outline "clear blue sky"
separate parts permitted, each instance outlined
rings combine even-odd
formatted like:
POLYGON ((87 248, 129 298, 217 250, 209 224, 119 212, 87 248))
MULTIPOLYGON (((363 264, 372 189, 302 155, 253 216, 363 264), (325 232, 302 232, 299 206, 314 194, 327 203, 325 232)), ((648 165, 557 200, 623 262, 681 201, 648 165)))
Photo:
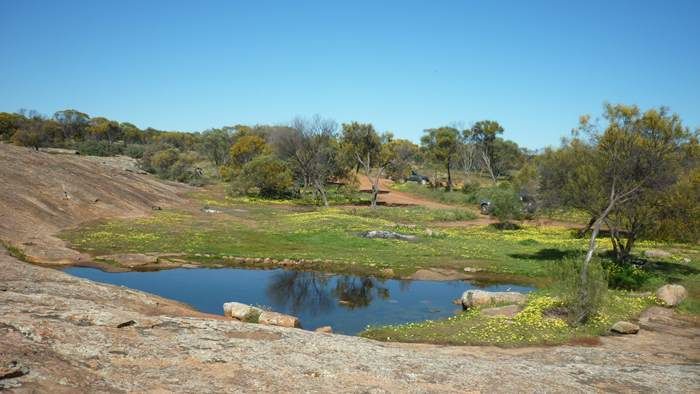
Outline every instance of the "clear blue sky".
POLYGON ((600 114, 603 101, 635 103, 645 108, 664 104, 680 114, 688 126, 700 127, 700 1, 388 1, 58 1, 0 0, 0 112, 27 108, 50 114, 65 107, 158 129, 193 131, 233 124, 284 123, 296 115, 322 114, 342 122, 353 120, 372 122, 379 131, 389 130, 402 137, 417 140, 423 129, 461 121, 466 125, 481 119, 496 119, 506 127, 506 137, 531 148, 554 145, 575 126, 580 113, 600 114))

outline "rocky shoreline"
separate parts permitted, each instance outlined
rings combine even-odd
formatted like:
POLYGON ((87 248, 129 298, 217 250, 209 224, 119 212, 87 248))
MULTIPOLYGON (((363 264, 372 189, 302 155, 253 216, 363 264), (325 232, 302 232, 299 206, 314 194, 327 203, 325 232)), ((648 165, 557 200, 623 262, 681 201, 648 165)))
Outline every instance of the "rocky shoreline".
POLYGON ((663 309, 640 320, 642 330, 638 335, 602 338, 600 347, 566 346, 548 348, 504 349, 483 347, 454 347, 381 343, 361 338, 311 332, 297 329, 250 324, 194 311, 179 303, 137 291, 76 278, 59 271, 20 262, 0 249, 0 366, 9 374, 0 379, 0 387, 18 392, 48 391, 57 392, 251 392, 256 391, 319 392, 512 392, 631 391, 696 392, 700 389, 700 333, 695 324, 688 323, 663 309))

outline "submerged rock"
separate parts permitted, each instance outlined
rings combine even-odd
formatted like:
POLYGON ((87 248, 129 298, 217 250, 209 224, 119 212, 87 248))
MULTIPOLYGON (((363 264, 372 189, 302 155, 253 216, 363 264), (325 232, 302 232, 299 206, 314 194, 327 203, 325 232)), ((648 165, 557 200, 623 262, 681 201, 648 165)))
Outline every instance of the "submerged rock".
POLYGON ((659 288, 656 293, 656 297, 662 301, 665 306, 674 307, 681 303, 687 296, 687 291, 682 285, 676 285, 668 284, 659 288))
POLYGON ((516 292, 493 292, 478 290, 469 290, 464 292, 461 298, 462 306, 466 309, 476 306, 500 303, 517 304, 524 303, 528 297, 524 294, 516 292))
POLYGON ((258 321, 261 324, 286 327, 301 328, 300 323, 298 318, 294 316, 287 315, 280 313, 268 311, 263 311, 260 315, 258 321))
POLYGON ((397 233, 396 232, 380 230, 372 230, 362 234, 362 237, 372 239, 388 239, 411 240, 416 240, 417 238, 416 236, 397 233))
POLYGON ((640 327, 636 324, 630 322, 624 321, 618 321, 612 326, 611 331, 622 334, 635 334, 639 331, 640 327))

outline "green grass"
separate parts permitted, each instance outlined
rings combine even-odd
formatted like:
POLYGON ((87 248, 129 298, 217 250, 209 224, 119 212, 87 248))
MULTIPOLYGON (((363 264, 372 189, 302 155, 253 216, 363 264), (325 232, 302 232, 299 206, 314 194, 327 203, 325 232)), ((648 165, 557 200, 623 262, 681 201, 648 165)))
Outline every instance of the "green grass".
POLYGON ((472 220, 476 218, 476 214, 468 210, 459 208, 447 209, 433 209, 421 207, 380 207, 375 209, 363 208, 352 208, 344 210, 346 213, 363 217, 382 219, 399 223, 407 223, 418 224, 432 222, 444 222, 455 221, 472 220))
MULTIPOLYGON (((198 211, 156 211, 152 217, 133 220, 113 220, 97 222, 59 234, 75 248, 97 256, 118 253, 183 253, 185 259, 205 265, 240 265, 233 257, 306 260, 304 268, 339 273, 386 276, 385 269, 390 269, 394 276, 404 277, 424 268, 446 268, 461 271, 466 267, 481 269, 485 279, 534 284, 543 288, 549 284, 552 267, 567 257, 577 257, 586 249, 587 239, 577 238, 574 231, 559 227, 536 227, 526 225, 520 230, 499 230, 489 226, 440 228, 439 222, 470 219, 473 215, 467 210, 457 208, 446 210, 421 208, 381 207, 374 211, 367 207, 338 207, 326 209, 287 202, 272 203, 256 200, 227 199, 204 193, 197 198, 201 205, 215 208, 222 213, 208 214, 198 211), (416 241, 365 239, 359 235, 367 230, 388 230, 418 236, 416 241)), ((698 245, 670 244, 642 241, 637 244, 638 253, 650 248, 659 248, 673 252, 673 257, 623 273, 630 276, 636 290, 653 290, 665 283, 680 283, 688 289, 690 296, 679 308, 683 313, 700 314, 700 249, 698 245)), ((445 341, 458 341, 447 323, 429 323, 425 326, 444 334, 445 341)), ((572 332, 566 331, 550 337, 538 334, 537 338, 555 342, 572 338, 572 332)), ((599 251, 610 250, 610 239, 601 238, 599 251)), ((461 315, 453 319, 476 324, 476 320, 461 315)), ((593 335, 596 331, 584 331, 575 335, 593 335)), ((518 337, 527 344, 531 339, 518 337)))
POLYGON ((391 326, 370 327, 360 334, 364 337, 384 341, 414 342, 459 345, 491 345, 507 347, 527 345, 548 345, 559 344, 606 334, 616 321, 635 318, 641 311, 657 303, 654 296, 636 297, 620 291, 610 293, 600 311, 583 326, 572 326, 564 319, 555 315, 548 315, 547 311, 561 306, 561 302, 556 298, 543 292, 531 295, 525 308, 512 319, 504 317, 490 317, 482 314, 480 308, 475 308, 446 319, 391 326))

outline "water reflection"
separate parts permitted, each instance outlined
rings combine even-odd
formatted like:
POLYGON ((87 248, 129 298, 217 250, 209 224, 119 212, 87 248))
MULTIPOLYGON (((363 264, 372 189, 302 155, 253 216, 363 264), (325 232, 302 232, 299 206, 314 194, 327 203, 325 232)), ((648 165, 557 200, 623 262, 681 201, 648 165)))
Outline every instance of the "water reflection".
POLYGON ((378 299, 384 300, 389 299, 390 295, 389 289, 384 285, 384 281, 371 277, 362 277, 343 275, 333 276, 317 272, 303 271, 278 271, 273 275, 266 288, 266 293, 274 308, 289 310, 293 313, 305 312, 313 315, 317 315, 331 310, 337 305, 343 308, 350 309, 363 308, 369 306, 373 300, 378 299))

